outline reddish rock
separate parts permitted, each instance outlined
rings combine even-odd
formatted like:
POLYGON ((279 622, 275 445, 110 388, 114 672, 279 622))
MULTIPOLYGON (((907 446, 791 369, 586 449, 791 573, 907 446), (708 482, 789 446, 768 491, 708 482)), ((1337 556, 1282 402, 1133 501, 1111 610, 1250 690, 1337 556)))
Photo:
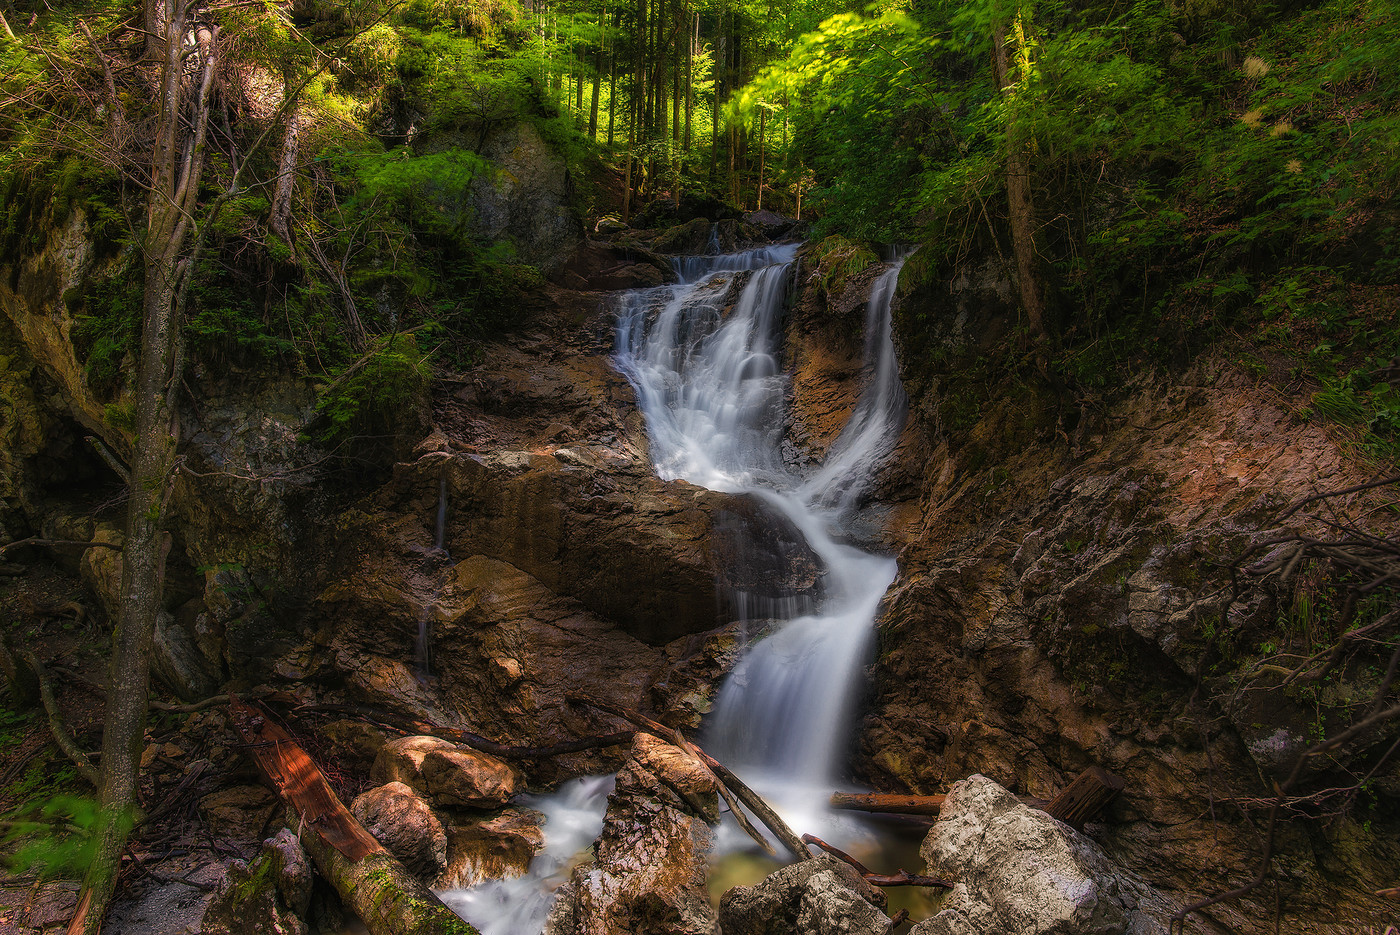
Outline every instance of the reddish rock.
POLYGON ((447 837, 441 822, 425 801, 406 784, 395 781, 365 792, 356 798, 351 806, 351 813, 381 844, 403 863, 411 873, 429 879, 435 877, 447 864, 447 837))
POLYGON ((517 791, 517 777, 511 767, 492 756, 431 736, 408 736, 385 743, 370 774, 375 780, 386 783, 401 783, 426 796, 438 807, 488 808, 505 804, 517 791))

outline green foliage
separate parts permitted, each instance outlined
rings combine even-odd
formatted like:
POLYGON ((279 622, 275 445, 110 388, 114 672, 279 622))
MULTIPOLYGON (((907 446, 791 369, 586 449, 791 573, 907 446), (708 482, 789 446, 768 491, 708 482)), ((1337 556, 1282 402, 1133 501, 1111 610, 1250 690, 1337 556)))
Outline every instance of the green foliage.
MULTIPOLYGON (((16 848, 6 859, 7 868, 14 873, 35 872, 41 877, 79 877, 97 856, 100 831, 104 821, 101 805, 93 798, 67 795, 57 795, 21 807, 11 818, 4 842, 16 848)), ((133 825, 133 816, 127 815, 120 820, 123 835, 133 825)))
POLYGON ((317 409, 326 427, 318 435, 325 443, 336 444, 361 436, 392 435, 402 412, 424 405, 431 372, 426 354, 420 350, 413 334, 392 334, 376 340, 375 346, 365 357, 340 371, 320 393, 317 409))
POLYGON ((139 335, 142 316, 143 282, 140 269, 133 263, 123 263, 108 274, 93 277, 64 298, 77 321, 70 335, 79 360, 83 363, 88 384, 99 394, 109 394, 120 388, 129 356, 134 352, 139 335))
POLYGON ((880 261, 878 255, 866 244, 850 240, 840 235, 832 235, 823 239, 812 252, 817 264, 823 291, 830 296, 840 295, 849 279, 880 261))

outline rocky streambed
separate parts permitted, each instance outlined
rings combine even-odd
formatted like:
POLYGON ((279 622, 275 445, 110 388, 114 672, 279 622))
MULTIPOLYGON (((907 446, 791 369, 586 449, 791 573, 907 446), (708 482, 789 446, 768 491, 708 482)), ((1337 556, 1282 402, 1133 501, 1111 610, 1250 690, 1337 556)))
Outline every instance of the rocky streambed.
MULTIPOLYGON (((258 688, 326 765, 355 814, 426 881, 444 889, 520 872, 544 845, 539 810, 515 799, 586 775, 617 775, 591 865, 555 869, 564 891, 549 932, 890 932, 883 897, 843 863, 821 856, 711 900, 705 855, 719 806, 711 777, 682 751, 643 734, 627 745, 539 758, 503 759, 424 737, 410 722, 475 733, 507 745, 542 746, 619 727, 569 699, 580 693, 688 730, 699 727, 751 632, 736 622, 735 593, 763 605, 822 587, 819 566, 793 525, 755 496, 659 479, 633 388, 613 365, 614 289, 662 284, 673 271, 652 245, 678 252, 784 234, 783 221, 699 223, 587 242, 551 285, 528 300, 521 329, 484 350, 479 366, 442 378, 392 464, 371 480, 317 468, 326 454, 304 438, 315 398, 309 383, 286 376, 257 383, 197 378, 183 418, 188 467, 176 490, 166 614, 159 624, 156 675, 178 701, 258 688)), ((1265 847, 1263 802, 1318 729, 1378 680, 1362 666, 1313 699, 1247 680, 1281 612, 1267 588, 1228 605, 1221 591, 1234 555, 1276 534, 1286 504, 1373 476, 1328 429, 1300 419, 1295 403, 1208 354, 1175 378, 1150 377, 1101 406, 1087 399, 1071 411, 1045 387, 993 388, 973 419, 955 424, 937 361, 1005 334, 1005 282, 986 268, 945 284, 904 276, 894 324, 911 416, 845 536, 898 558, 898 575, 881 608, 854 747, 843 777, 883 791, 950 794, 922 849, 928 872, 956 884, 914 932, 1143 932, 1160 930, 1179 907, 1252 880, 1265 847), (1124 794, 1081 835, 1020 801, 1050 797, 1090 764, 1123 777, 1124 794)), ((204 929, 227 932, 254 915, 324 932, 336 925, 333 894, 303 878, 293 842, 274 838, 281 811, 253 774, 217 707, 153 729, 148 752, 148 800, 178 803, 166 857, 111 920, 113 931, 181 932, 213 901, 204 929), (254 876, 267 909, 236 902, 254 876), (216 889, 154 881, 175 874, 216 889)), ((108 432, 96 400, 52 340, 64 315, 39 288, 5 292, 5 530, 71 540, 120 541, 102 463, 82 453, 82 434, 108 432)), ((1269 885, 1190 918, 1188 931, 1272 932, 1276 916, 1314 932, 1382 931, 1395 905, 1377 895, 1398 873, 1394 765, 1380 763, 1350 813, 1302 802, 1279 830, 1269 885)), ((822 462, 858 403, 865 310, 877 267, 834 278, 815 251, 799 255, 779 353, 789 380, 782 461, 798 470, 822 462)), ((6 592, 12 611, 74 595, 99 619, 120 580, 117 553, 104 548, 7 556, 38 568, 6 592)), ((1333 505, 1380 536, 1396 533, 1384 491, 1361 491, 1333 505)), ((1376 761, 1374 743, 1345 750, 1329 767, 1362 775, 1376 761)), ((63 915, 26 896, 25 931, 44 931, 63 915)), ((65 253, 31 261, 30 280, 82 253, 80 230, 65 253)), ((1288 527, 1325 532, 1326 521, 1299 514, 1288 527)), ((97 682, 98 658, 73 666, 97 682)))

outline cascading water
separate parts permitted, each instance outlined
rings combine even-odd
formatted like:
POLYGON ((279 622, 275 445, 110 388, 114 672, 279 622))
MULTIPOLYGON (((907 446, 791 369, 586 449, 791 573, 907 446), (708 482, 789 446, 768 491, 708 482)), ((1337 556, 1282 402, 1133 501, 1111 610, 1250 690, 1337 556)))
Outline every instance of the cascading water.
POLYGON ((890 453, 902 427, 907 402, 898 379, 889 312, 900 264, 883 273, 872 290, 866 329, 867 380, 853 413, 821 467, 804 478, 783 462, 782 445, 787 380, 778 367, 780 320, 796 246, 782 246, 719 257, 690 257, 676 263, 682 284, 627 295, 619 324, 618 366, 632 381, 646 420, 653 462, 660 476, 757 497, 798 529, 823 567, 823 600, 814 611, 776 624, 773 633, 750 647, 723 687, 706 729, 706 746, 777 799, 781 808, 812 822, 832 784, 834 769, 848 731, 844 730, 878 605, 896 572, 895 562, 842 543, 843 521, 866 487, 876 467, 890 453), (727 318, 722 309, 735 274, 754 270, 727 318))
MULTIPOLYGON (((758 498, 799 532, 823 569, 821 597, 735 602, 735 607, 793 608, 787 620, 754 619, 772 631, 752 644, 724 684, 706 730, 706 748, 761 789, 799 828, 830 832, 822 821, 857 683, 878 606, 897 569, 893 559, 870 554, 842 541, 843 526, 881 461, 890 454, 902 426, 906 404, 897 376, 888 311, 900 265, 883 274, 872 290, 866 340, 867 380, 853 413, 821 467, 804 477, 784 461, 782 448, 788 380, 779 367, 781 315, 798 246, 783 245, 721 256, 689 257, 674 261, 680 284, 626 293, 621 302, 616 363, 633 385, 646 421, 654 467, 660 476, 758 498), (724 308, 740 280, 743 288, 728 315, 724 308)), ((528 876, 443 896, 486 935, 540 932, 550 900, 538 894, 558 881, 561 857, 587 841, 578 835, 584 812, 571 793, 557 806, 566 826, 545 825, 546 851, 532 863, 528 876)), ((601 826, 603 802, 595 790, 593 801, 593 834, 601 826)), ((559 797, 550 797, 537 806, 549 812, 559 797)))

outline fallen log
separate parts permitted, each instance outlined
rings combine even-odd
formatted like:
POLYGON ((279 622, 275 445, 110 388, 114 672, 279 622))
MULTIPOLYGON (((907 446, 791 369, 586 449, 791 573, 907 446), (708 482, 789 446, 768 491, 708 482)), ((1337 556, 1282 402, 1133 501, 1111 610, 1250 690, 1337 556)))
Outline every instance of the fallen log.
MULTIPOLYGON (((1124 780, 1096 765, 1085 770, 1052 801, 1029 796, 1017 796, 1023 804, 1041 810, 1081 831, 1085 823, 1101 812, 1124 789, 1124 780)), ((830 799, 832 808, 893 814, 938 816, 946 799, 945 794, 911 795, 835 792, 830 799)))
POLYGON ((499 743, 471 732, 439 725, 431 722, 368 705, 321 703, 301 706, 298 710, 348 714, 366 722, 401 732, 438 737, 504 759, 544 759, 566 754, 630 743, 635 731, 618 732, 602 736, 564 741, 542 746, 513 746, 499 743))
POLYGON ((907 814, 937 816, 940 812, 946 798, 945 794, 925 795, 902 795, 871 793, 850 793, 836 792, 831 795, 831 804, 834 809, 857 810, 880 813, 907 814))
POLYGON ((343 804, 320 770, 295 739, 261 711, 234 699, 229 706, 231 720, 265 779, 288 806, 292 825, 322 875, 333 884, 343 900, 360 917, 372 935, 479 935, 478 931, 455 914, 368 833, 343 804))

